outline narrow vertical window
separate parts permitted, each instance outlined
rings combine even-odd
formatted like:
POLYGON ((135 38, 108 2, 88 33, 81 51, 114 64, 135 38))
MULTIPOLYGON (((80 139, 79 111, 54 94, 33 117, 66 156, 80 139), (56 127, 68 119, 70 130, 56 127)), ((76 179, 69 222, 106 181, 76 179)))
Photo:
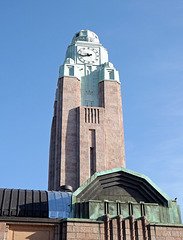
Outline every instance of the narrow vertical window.
POLYGON ((85 124, 87 121, 87 109, 85 107, 85 124))
POLYGON ((90 123, 90 109, 88 107, 88 123, 90 123))
POLYGON ((96 114, 96 109, 94 109, 94 122, 96 123, 97 122, 96 119, 97 119, 96 114))
POLYGON ((94 158, 93 160, 94 154, 94 148, 90 147, 90 159, 91 173, 91 177, 94 173, 94 158))
POLYGON ((93 109, 91 109, 91 123, 93 123, 93 109))
POLYGON ((109 79, 114 79, 114 70, 113 70, 109 72, 109 79))
POLYGON ((69 67, 69 76, 74 76, 74 67, 72 66, 73 67, 69 67))
POLYGON ((90 167, 90 175, 92 176, 96 171, 96 150, 95 141, 96 143, 95 136, 95 131, 94 129, 90 129, 89 132, 89 150, 88 148, 89 152, 89 159, 90 163, 89 161, 90 167))
POLYGON ((100 122, 100 118, 99 113, 99 109, 97 109, 98 117, 98 125, 100 122))

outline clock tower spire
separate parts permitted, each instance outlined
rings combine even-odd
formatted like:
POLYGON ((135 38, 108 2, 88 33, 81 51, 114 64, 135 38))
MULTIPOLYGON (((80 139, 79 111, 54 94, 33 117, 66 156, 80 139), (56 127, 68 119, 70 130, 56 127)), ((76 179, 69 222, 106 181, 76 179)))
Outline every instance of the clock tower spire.
POLYGON ((121 99, 121 85, 119 79, 119 73, 108 60, 108 51, 100 44, 98 36, 94 32, 87 30, 82 30, 76 33, 67 49, 64 64, 60 66, 58 84, 54 106, 54 113, 51 131, 49 166, 49 177, 48 190, 59 190, 61 185, 71 185, 75 190, 90 177, 93 173, 121 166, 125 167, 124 143, 123 130, 122 108, 121 99))

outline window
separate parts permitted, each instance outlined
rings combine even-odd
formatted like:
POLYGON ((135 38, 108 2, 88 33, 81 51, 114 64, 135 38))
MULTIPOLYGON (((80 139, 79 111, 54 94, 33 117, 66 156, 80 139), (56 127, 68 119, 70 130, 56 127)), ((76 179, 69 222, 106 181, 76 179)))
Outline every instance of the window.
POLYGON ((89 157, 90 161, 89 159, 90 163, 90 175, 92 176, 96 171, 96 152, 95 148, 96 150, 95 145, 95 131, 94 129, 90 129, 89 132, 89 157))
POLYGON ((91 177, 93 175, 95 171, 94 168, 94 148, 90 147, 90 159, 91 173, 91 177))
POLYGON ((69 68, 69 76, 74 76, 74 67, 73 66, 69 68))
POLYGON ((114 70, 113 70, 109 72, 109 79, 114 79, 114 70))

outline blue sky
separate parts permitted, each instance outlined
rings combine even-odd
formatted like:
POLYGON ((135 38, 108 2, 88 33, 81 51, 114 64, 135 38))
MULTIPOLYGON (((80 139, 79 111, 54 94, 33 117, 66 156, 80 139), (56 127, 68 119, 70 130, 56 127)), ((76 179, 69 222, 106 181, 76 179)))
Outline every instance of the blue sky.
POLYGON ((127 168, 147 175, 163 190, 173 199, 177 196, 179 204, 183 206, 183 67, 183 0, 141 0, 89 1, 79 0, 75 1, 21 0, 0 1, 0 77, 0 158, 1 164, 0 187, 38 189, 47 189, 47 182, 50 130, 53 111, 54 96, 58 77, 59 66, 63 63, 67 46, 71 41, 74 34, 81 29, 88 29, 94 31, 99 37, 100 41, 109 53, 109 59, 119 71, 121 80, 123 105, 126 158, 127 168))

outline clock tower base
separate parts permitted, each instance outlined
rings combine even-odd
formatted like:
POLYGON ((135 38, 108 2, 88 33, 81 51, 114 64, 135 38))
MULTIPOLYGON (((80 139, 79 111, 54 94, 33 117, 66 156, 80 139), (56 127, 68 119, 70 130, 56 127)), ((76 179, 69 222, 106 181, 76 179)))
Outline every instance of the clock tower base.
POLYGON ((121 166, 125 168, 124 140, 123 133, 122 107, 121 100, 121 94, 120 83, 113 81, 103 81, 99 83, 99 107, 80 106, 80 81, 74 77, 61 77, 58 81, 57 97, 54 106, 54 114, 52 123, 50 147, 49 172, 49 177, 48 190, 59 190, 61 185, 71 185, 75 191, 80 186, 96 172, 103 171, 121 166))

